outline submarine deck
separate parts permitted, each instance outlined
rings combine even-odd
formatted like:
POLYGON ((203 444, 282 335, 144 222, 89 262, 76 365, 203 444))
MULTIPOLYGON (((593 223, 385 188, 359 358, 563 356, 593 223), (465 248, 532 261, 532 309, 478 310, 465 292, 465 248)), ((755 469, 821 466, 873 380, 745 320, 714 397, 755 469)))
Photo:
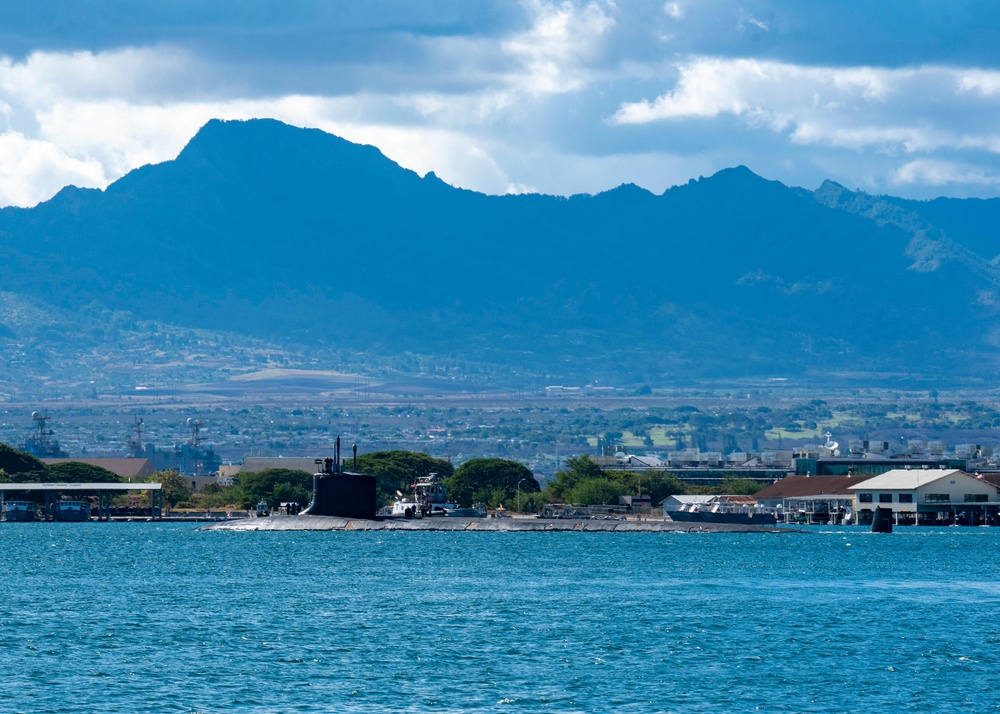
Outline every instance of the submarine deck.
POLYGON ((638 521, 630 520, 503 518, 498 519, 443 517, 416 519, 397 518, 357 519, 328 516, 278 516, 215 522, 204 526, 200 530, 257 531, 377 531, 390 530, 425 531, 519 531, 526 532, 549 531, 584 532, 675 532, 770 533, 793 532, 793 529, 779 527, 730 524, 688 523, 656 519, 638 521))

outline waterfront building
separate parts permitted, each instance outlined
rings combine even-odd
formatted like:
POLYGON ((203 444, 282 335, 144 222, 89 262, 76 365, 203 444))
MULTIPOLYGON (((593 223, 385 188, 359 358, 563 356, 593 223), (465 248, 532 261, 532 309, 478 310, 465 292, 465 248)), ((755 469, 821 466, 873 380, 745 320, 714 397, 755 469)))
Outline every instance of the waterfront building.
POLYGON ((974 476, 957 469, 895 469, 848 487, 855 495, 855 509, 858 523, 870 523, 876 505, 891 510, 895 525, 949 525, 953 524, 976 525, 997 523, 1000 510, 1000 488, 981 477, 974 476))
POLYGON ((854 515, 854 494, 851 487, 875 477, 870 474, 835 476, 788 476, 773 483, 755 494, 760 505, 780 509, 784 523, 841 523, 854 515))

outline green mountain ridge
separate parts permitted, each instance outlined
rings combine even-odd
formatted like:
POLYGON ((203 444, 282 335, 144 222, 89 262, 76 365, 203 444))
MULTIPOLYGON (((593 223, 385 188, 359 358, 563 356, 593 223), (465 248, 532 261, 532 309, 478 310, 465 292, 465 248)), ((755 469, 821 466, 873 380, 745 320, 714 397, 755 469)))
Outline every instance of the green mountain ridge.
MULTIPOLYGON (((918 373, 956 378, 983 378, 996 373, 1000 274, 992 261, 990 220, 1000 215, 1000 202, 948 200, 922 203, 852 192, 830 182, 811 192, 761 178, 742 166, 656 194, 629 184, 592 196, 487 196, 400 168, 373 147, 359 146, 320 131, 297 129, 272 120, 207 123, 174 161, 142 167, 101 191, 69 187, 36 208, 0 210, 0 272, 6 290, 74 316, 86 304, 145 323, 231 335, 273 345, 306 362, 309 354, 424 355, 542 379, 664 384, 678 379, 858 372, 918 373)), ((12 339, 0 327, 0 350, 12 339)))

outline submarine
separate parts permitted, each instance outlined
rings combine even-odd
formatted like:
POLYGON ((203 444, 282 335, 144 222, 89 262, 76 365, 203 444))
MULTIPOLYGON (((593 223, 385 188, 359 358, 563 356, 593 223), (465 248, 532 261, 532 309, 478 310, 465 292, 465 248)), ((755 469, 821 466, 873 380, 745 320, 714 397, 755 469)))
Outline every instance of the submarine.
POLYGON ((875 506, 871 528, 871 533, 892 533, 893 529, 892 516, 892 510, 881 506, 875 506))
MULTIPOLYGON (((334 457, 325 459, 321 462, 319 470, 313 475, 313 487, 312 502, 298 515, 305 516, 332 516, 345 518, 374 520, 376 516, 376 479, 375 475, 344 471, 341 456, 341 441, 339 435, 336 440, 334 457)), ((357 446, 353 445, 355 469, 357 458, 357 446)))

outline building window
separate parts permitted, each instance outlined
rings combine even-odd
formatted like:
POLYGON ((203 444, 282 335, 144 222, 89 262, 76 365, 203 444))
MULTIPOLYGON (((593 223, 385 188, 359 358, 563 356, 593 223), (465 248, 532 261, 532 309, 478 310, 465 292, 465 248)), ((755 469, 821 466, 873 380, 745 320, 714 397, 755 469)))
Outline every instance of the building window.
POLYGON ((929 493, 925 495, 925 503, 946 503, 950 502, 950 494, 935 494, 929 493))
POLYGON ((988 494, 964 494, 964 501, 967 503, 971 503, 988 502, 988 494))
POLYGON ((879 503, 893 503, 892 493, 879 493, 879 503))
POLYGON ((858 497, 860 503, 872 503, 873 498, 871 493, 860 493, 858 497))
POLYGON ((900 493, 898 497, 898 503, 913 503, 913 494, 904 494, 900 493))

